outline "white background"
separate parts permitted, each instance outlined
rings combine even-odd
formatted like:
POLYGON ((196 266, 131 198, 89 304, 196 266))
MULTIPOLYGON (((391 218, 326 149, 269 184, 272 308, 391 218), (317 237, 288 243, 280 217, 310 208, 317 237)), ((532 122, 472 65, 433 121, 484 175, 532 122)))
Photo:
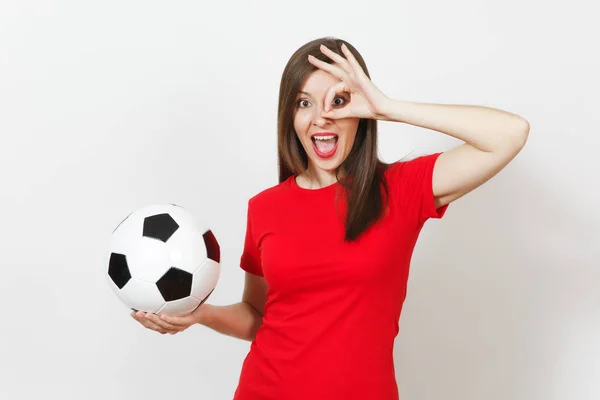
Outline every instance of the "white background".
MULTIPOLYGON (((232 397, 249 344, 197 325, 178 335, 161 335, 140 326, 111 291, 105 278, 105 248, 111 231, 129 212, 146 204, 168 202, 180 203, 208 222, 221 244, 223 274, 210 302, 221 305, 240 301, 244 274, 239 267, 248 198, 277 182, 276 151, 276 115, 279 80, 288 58, 305 42, 323 36, 336 36, 353 43, 365 58, 375 84, 394 99, 419 102, 486 105, 517 113, 530 121, 531 133, 525 149, 504 171, 475 192, 451 205, 443 221, 429 221, 415 250, 407 298, 395 349, 396 373, 402 400, 465 399, 590 400, 600 398, 600 191, 597 178, 600 113, 596 14, 584 0, 567 2, 537 1, 307 1, 297 2, 97 1, 2 1, 0 8, 0 315, 0 399, 163 399, 176 394, 179 398, 224 400, 232 397)), ((380 122, 380 156, 390 162, 413 152, 426 153, 448 149, 460 143, 440 133, 398 123, 380 122)))

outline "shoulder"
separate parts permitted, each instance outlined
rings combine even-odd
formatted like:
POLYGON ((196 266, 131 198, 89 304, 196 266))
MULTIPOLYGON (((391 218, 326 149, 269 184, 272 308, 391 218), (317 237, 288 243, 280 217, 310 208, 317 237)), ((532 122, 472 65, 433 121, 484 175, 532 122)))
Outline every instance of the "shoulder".
POLYGON ((398 161, 390 164, 385 173, 387 183, 391 193, 392 198, 396 199, 396 204, 411 215, 415 216, 417 222, 420 224, 430 218, 441 218, 444 214, 445 208, 436 208, 435 205, 433 190, 433 173, 436 161, 442 152, 422 155, 406 160, 398 161))
POLYGON ((386 165, 384 175, 387 181, 394 182, 401 182, 412 183, 416 180, 422 179, 432 172, 437 159, 442 153, 440 152, 428 154, 418 155, 404 158, 386 165))
POLYGON ((293 177, 293 176, 282 182, 266 188, 251 196, 248 202, 249 208, 261 210, 267 210, 280 205, 284 197, 288 195, 290 187, 290 181, 293 177))

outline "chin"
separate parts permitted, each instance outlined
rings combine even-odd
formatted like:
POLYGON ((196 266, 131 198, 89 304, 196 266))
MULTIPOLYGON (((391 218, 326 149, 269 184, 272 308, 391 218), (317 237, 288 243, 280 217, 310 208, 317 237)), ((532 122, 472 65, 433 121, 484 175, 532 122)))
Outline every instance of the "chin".
POLYGON ((316 155, 313 155, 312 160, 313 164, 320 169, 333 172, 340 166, 343 160, 336 156, 326 160, 322 159, 316 155))

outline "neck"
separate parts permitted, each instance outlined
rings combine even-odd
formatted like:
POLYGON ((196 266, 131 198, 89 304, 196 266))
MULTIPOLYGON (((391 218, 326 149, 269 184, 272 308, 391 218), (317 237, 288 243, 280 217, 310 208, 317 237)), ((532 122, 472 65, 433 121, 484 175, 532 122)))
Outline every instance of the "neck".
POLYGON ((299 175, 300 184, 305 188, 314 189, 322 188, 333 184, 337 182, 335 171, 329 171, 317 168, 313 168, 309 165, 308 169, 299 175))

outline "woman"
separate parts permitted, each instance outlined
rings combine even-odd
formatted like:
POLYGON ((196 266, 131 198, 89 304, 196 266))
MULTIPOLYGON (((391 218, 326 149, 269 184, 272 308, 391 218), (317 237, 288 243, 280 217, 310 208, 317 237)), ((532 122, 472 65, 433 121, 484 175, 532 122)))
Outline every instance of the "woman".
POLYGON ((429 218, 442 218, 449 204, 486 182, 511 161, 524 146, 529 132, 528 121, 516 115, 487 107, 414 103, 390 99, 371 82, 364 60, 350 44, 334 38, 324 38, 308 42, 294 53, 283 72, 279 97, 278 128, 279 183, 249 199, 246 237, 240 265, 246 272, 242 303, 226 306, 201 305, 192 315, 181 317, 136 313, 132 316, 149 328, 162 333, 177 333, 198 322, 224 334, 251 341, 251 348, 245 360, 235 396, 236 400, 271 399, 284 400, 305 399, 368 399, 387 400, 398 399, 393 360, 393 346, 406 290, 410 259, 421 228, 429 218), (397 121, 441 132, 466 142, 451 150, 387 164, 377 157, 377 120, 397 121))

